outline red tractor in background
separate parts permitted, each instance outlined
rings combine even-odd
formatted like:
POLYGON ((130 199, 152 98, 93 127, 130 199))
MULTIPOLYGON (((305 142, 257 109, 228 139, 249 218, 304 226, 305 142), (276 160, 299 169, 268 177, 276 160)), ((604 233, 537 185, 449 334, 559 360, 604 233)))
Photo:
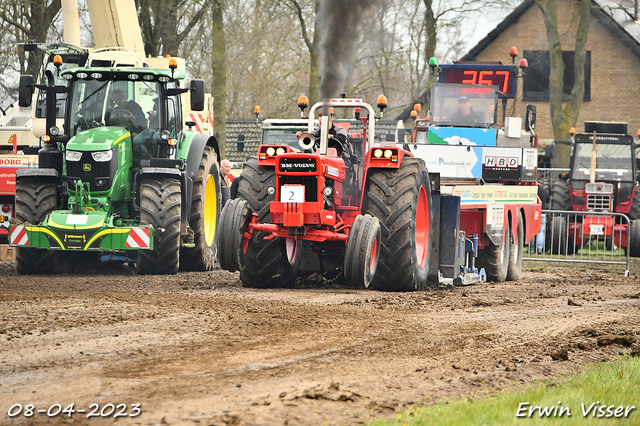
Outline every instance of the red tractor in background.
POLYGON ((547 227, 547 245, 554 254, 572 254, 593 240, 605 242, 606 248, 620 247, 630 250, 630 256, 640 256, 640 194, 638 190, 637 177, 636 145, 632 136, 627 135, 627 123, 599 122, 585 122, 585 132, 574 134, 574 141, 568 176, 557 178, 548 183, 551 195, 550 206, 551 210, 558 210, 597 213, 593 215, 577 216, 572 220, 562 215, 555 215, 552 222, 547 227), (604 215, 600 213, 623 213, 629 218, 629 225, 617 215, 604 215))
MULTIPOLYGON (((432 247, 432 219, 438 213, 432 210, 432 197, 441 197, 437 188, 433 193, 431 181, 438 182, 438 176, 430 176, 423 160, 396 146, 377 146, 374 142, 376 116, 373 108, 362 100, 338 98, 317 103, 309 111, 308 132, 299 137, 300 151, 286 145, 261 145, 257 159, 249 159, 244 165, 238 190, 238 198, 227 202, 221 214, 218 237, 220 267, 230 271, 239 271, 243 286, 252 287, 291 286, 300 274, 313 272, 334 273, 350 286, 392 291, 408 291, 424 289, 427 285, 432 247), (315 140, 311 135, 319 108, 351 108, 363 125, 361 150, 356 150, 357 163, 350 170, 334 148, 328 148, 328 120, 323 120, 318 150, 314 149, 315 140)), ((485 275, 472 267, 478 245, 466 244, 465 234, 448 221, 439 220, 440 226, 453 226, 451 230, 439 234, 448 238, 451 256, 446 259, 441 252, 438 264, 447 262, 455 272, 450 278, 456 280, 464 273, 466 283, 471 279, 483 282, 485 275), (465 260, 471 261, 471 267, 466 267, 465 260)), ((386 107, 386 98, 380 97, 377 104, 381 111, 386 107)), ((459 197, 449 196, 458 205, 459 212, 459 197)), ((459 222, 459 214, 448 215, 459 222)), ((304 110, 307 105, 299 101, 299 106, 304 110)))

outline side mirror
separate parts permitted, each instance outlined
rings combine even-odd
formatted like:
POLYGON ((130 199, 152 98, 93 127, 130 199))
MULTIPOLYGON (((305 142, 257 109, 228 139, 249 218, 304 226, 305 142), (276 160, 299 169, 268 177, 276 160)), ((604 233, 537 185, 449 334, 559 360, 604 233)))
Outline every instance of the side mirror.
POLYGON ((536 105, 531 104, 527 104, 525 110, 525 120, 524 127, 526 131, 530 131, 534 129, 535 129, 536 117, 536 105))
POLYGON ((20 107, 27 107, 31 106, 34 87, 33 85, 34 79, 32 75, 21 75, 19 82, 19 99, 18 103, 20 107))
POLYGON ((204 80, 198 79, 192 79, 190 82, 190 89, 189 87, 190 95, 190 105, 192 111, 203 111, 205 103, 205 85, 204 80))
POLYGON ((245 138, 244 134, 240 134, 238 135, 237 150, 239 152, 243 152, 244 150, 244 142, 245 138))

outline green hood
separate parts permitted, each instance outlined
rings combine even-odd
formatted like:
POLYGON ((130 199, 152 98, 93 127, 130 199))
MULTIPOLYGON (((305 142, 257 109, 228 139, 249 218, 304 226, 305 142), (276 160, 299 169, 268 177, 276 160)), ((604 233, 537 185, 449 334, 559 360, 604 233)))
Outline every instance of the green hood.
POLYGON ((126 129, 121 127, 108 126, 85 130, 72 137, 66 146, 66 150, 79 151, 103 151, 110 150, 116 146, 131 138, 130 132, 126 129))

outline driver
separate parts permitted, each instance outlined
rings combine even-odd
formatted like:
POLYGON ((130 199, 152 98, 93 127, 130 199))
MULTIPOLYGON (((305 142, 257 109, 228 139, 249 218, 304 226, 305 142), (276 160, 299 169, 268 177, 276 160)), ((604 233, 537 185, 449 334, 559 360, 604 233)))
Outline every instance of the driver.
MULTIPOLYGON (((332 148, 336 148, 337 155, 342 157, 347 167, 351 168, 354 163, 357 159, 352 155, 352 150, 348 135, 344 128, 334 125, 330 115, 329 116, 328 146, 332 148)), ((315 148, 318 148, 320 143, 321 130, 322 126, 322 113, 319 113, 318 118, 320 125, 317 129, 315 129, 310 133, 315 139, 315 148)), ((302 132, 298 131, 295 136, 299 138, 302 132)))
POLYGON ((484 118, 483 114, 479 111, 475 110, 471 105, 470 100, 465 96, 463 96, 458 99, 458 109, 449 117, 450 121, 459 123, 472 124, 481 124, 484 122, 484 118))
POLYGON ((122 89, 118 88, 115 88, 112 93, 112 101, 115 105, 115 108, 127 110, 133 114, 136 120, 135 124, 139 126, 146 127, 147 120, 143 111, 139 104, 132 100, 127 101, 126 97, 122 89))

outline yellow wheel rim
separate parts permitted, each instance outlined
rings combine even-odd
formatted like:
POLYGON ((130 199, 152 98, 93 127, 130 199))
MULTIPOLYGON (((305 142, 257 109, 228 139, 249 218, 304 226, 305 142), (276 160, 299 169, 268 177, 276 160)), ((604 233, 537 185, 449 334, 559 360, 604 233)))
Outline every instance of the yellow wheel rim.
POLYGON ((204 203, 204 229, 206 245, 210 248, 212 246, 216 230, 217 214, 217 200, 215 183, 213 176, 209 174, 206 181, 204 203))

